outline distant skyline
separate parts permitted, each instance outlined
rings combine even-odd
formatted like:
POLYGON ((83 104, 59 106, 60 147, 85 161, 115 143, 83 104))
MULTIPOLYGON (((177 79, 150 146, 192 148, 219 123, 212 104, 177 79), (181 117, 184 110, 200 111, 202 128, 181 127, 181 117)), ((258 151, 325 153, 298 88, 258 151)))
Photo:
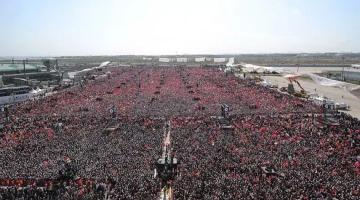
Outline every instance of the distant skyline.
POLYGON ((39 0, 14 0, 8 1, 0 0, 0 57, 22 56, 20 57, 61 56, 112 55, 145 55, 222 54, 283 53, 300 52, 304 53, 343 52, 360 52, 360 1, 356 0, 221 0, 82 0, 53 0, 49 1, 39 0))

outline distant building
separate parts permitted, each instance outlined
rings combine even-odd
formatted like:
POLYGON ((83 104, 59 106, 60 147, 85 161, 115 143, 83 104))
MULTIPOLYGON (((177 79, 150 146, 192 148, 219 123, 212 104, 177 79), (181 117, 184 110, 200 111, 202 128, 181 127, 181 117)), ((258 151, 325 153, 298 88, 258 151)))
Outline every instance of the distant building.
MULTIPOLYGON (((0 64, 0 75, 15 74, 17 74, 24 73, 24 66, 21 64, 0 64)), ((25 73, 28 73, 39 72, 40 70, 40 68, 36 66, 28 64, 25 64, 25 73)))

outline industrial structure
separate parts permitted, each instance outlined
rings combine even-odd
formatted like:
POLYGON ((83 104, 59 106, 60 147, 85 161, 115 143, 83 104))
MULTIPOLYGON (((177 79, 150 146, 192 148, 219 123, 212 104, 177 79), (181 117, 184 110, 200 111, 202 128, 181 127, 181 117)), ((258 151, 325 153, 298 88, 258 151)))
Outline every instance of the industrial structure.
POLYGON ((51 58, 46 58, 48 59, 43 59, 39 62, 38 60, 34 61, 33 59, 30 63, 28 59, 24 60, 16 60, 12 59, 11 62, 5 63, 0 63, 0 71, 1 81, 0 85, 3 87, 24 86, 27 85, 27 86, 50 85, 56 85, 60 83, 61 76, 59 72, 59 68, 57 64, 57 59, 51 58))

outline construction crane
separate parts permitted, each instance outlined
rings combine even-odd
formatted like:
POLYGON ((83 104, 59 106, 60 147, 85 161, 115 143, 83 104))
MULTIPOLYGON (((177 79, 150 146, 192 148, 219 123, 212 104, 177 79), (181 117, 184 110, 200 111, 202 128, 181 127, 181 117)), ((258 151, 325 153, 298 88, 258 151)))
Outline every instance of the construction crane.
POLYGON ((257 75, 253 75, 256 81, 257 82, 258 82, 262 81, 261 77, 257 75))
POLYGON ((250 72, 251 76, 249 76, 250 81, 251 80, 255 80, 254 81, 258 82, 262 81, 262 78, 258 75, 257 71, 254 71, 250 72))
POLYGON ((296 83, 297 83, 301 90, 300 89, 300 93, 295 93, 295 96, 300 96, 298 97, 306 98, 307 94, 306 96, 306 92, 299 82, 296 80, 292 80, 296 83))

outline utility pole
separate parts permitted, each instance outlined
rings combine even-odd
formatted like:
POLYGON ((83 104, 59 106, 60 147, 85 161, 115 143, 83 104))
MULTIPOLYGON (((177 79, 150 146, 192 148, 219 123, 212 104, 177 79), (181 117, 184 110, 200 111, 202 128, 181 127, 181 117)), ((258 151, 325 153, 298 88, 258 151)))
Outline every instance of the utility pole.
POLYGON ((344 73, 345 61, 345 57, 342 57, 343 63, 342 76, 342 80, 345 80, 344 73))
POLYGON ((297 63, 298 67, 297 68, 297 72, 299 72, 299 55, 297 55, 297 63))
POLYGON ((320 57, 317 51, 315 55, 315 60, 313 66, 314 64, 315 74, 317 73, 317 66, 319 63, 320 57))

